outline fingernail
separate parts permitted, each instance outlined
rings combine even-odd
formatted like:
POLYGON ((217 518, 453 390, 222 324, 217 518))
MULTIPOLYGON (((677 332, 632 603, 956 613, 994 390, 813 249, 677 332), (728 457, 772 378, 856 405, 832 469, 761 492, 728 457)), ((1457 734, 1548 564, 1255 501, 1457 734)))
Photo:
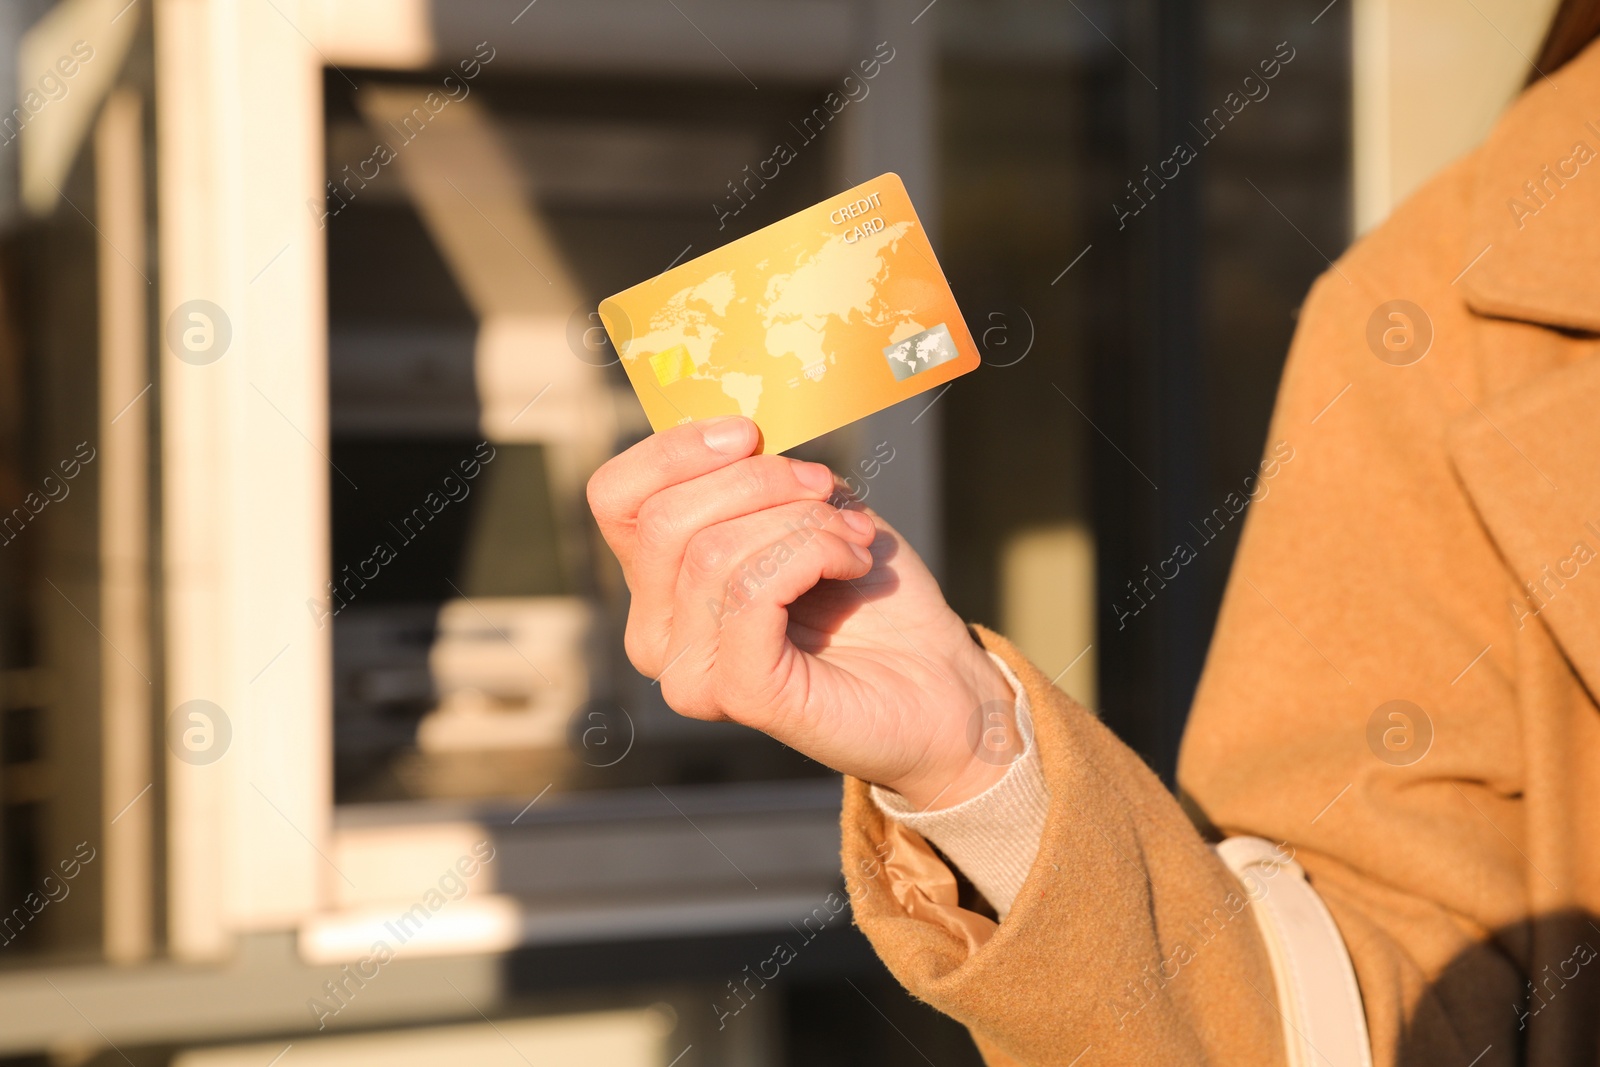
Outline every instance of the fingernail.
POLYGON ((738 417, 725 417, 704 422, 701 427, 703 438, 707 446, 718 453, 729 454, 742 453, 749 449, 751 434, 749 421, 738 417))
POLYGON ((861 512, 845 509, 841 509, 840 514, 845 524, 858 534, 866 534, 875 530, 874 524, 870 518, 861 512))
POLYGON ((792 471, 799 482, 816 492, 830 493, 834 486, 834 479, 831 471, 823 465, 800 461, 792 461, 792 471))
POLYGON ((863 563, 870 565, 873 563, 873 556, 867 548, 850 542, 850 547, 855 556, 863 563))

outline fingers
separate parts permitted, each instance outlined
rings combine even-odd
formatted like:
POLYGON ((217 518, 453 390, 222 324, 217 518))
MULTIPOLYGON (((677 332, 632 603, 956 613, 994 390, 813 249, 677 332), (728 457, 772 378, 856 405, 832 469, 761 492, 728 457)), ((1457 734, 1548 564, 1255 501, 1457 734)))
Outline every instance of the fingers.
POLYGON ((738 416, 689 423, 656 433, 603 465, 588 482, 588 499, 601 530, 626 567, 631 557, 631 534, 639 509, 647 499, 665 488, 714 471, 749 456, 758 446, 759 435, 754 423, 738 416))
POLYGON ((661 679, 664 695, 676 711, 700 718, 774 707, 792 680, 800 655, 786 638, 787 606, 825 579, 856 579, 868 573, 873 565, 869 547, 876 532, 863 515, 842 512, 824 503, 804 502, 771 509, 710 527, 694 537, 687 548, 674 603, 671 648, 680 659, 661 679))
POLYGON ((774 560, 782 560, 821 530, 830 529, 863 545, 870 545, 875 532, 869 519, 858 514, 844 515, 828 504, 815 499, 792 502, 693 530, 677 554, 670 574, 664 566, 637 581, 625 634, 625 647, 631 662, 645 675, 655 677, 692 641, 705 637, 705 620, 715 620, 723 610, 724 589, 715 588, 718 572, 769 551, 774 560), (687 586, 700 588, 701 600, 684 601, 681 591, 687 586))
POLYGON ((753 456, 697 478, 665 488, 642 503, 636 516, 630 561, 624 566, 633 600, 630 611, 630 656, 638 655, 635 661, 655 662, 664 653, 673 618, 673 600, 688 543, 702 531, 737 518, 796 502, 826 500, 833 489, 833 475, 825 466, 774 456, 753 456))

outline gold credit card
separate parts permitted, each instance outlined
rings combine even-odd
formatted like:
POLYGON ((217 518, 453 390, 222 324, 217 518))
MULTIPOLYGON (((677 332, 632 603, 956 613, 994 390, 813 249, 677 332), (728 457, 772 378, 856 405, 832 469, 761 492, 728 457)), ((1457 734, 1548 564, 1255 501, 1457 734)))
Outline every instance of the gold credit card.
POLYGON ((762 430, 762 453, 780 452, 953 379, 979 366, 977 350, 899 176, 887 173, 603 300, 598 312, 654 430, 711 417, 744 414, 762 430))

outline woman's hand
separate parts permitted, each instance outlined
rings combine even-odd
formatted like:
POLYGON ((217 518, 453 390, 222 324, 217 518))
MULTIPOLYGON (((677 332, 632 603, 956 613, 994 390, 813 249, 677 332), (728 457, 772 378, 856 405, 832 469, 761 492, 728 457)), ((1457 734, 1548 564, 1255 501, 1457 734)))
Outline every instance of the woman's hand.
POLYGON ((1004 678, 944 600, 930 572, 902 538, 871 512, 853 504, 837 509, 833 474, 824 466, 771 455, 754 456, 758 431, 750 420, 734 417, 678 426, 654 435, 603 465, 588 484, 589 501, 605 538, 621 562, 632 596, 625 643, 629 658, 640 671, 659 680, 667 704, 688 717, 738 722, 759 729, 830 767, 894 789, 918 807, 947 807, 976 795, 1004 774, 1004 765, 980 757, 973 739, 994 727, 997 713, 1009 724, 1014 695, 1004 678))

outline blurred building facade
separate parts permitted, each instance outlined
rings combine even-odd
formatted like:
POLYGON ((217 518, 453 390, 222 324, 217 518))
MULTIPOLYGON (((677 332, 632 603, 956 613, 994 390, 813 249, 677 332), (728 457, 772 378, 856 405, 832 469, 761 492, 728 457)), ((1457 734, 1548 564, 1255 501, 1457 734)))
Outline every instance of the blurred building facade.
MULTIPOLYGON (((906 998, 850 926, 837 867, 838 778, 783 747, 739 729, 678 719, 621 653, 626 590, 581 501, 589 472, 648 431, 592 312, 598 299, 886 169, 905 178, 988 365, 952 388, 839 431, 801 450, 851 476, 933 564, 959 612, 1005 630, 1160 769, 1168 772, 1238 526, 1147 604, 1126 591, 1254 467, 1295 310, 1311 279, 1424 170, 1471 143, 1481 119, 1425 141, 1396 134, 1419 113, 1410 26, 1465 18, 1401 0, 1288 9, 1255 1, 1058 5, 1035 0, 611 0, 586 4, 465 0, 16 0, 0 12, 0 362, 0 1062, 266 1063, 285 1053, 335 1064, 441 1059, 641 1065, 978 1062, 961 1028, 906 998), (1194 161, 1164 170, 1179 139, 1199 145, 1194 161), (1352 54, 1352 32, 1385 48, 1352 54)), ((1504 84, 1474 106, 1491 114, 1516 82, 1517 60, 1477 41, 1504 84)), ((1534 41, 1539 15, 1485 3, 1496 30, 1534 41)))

